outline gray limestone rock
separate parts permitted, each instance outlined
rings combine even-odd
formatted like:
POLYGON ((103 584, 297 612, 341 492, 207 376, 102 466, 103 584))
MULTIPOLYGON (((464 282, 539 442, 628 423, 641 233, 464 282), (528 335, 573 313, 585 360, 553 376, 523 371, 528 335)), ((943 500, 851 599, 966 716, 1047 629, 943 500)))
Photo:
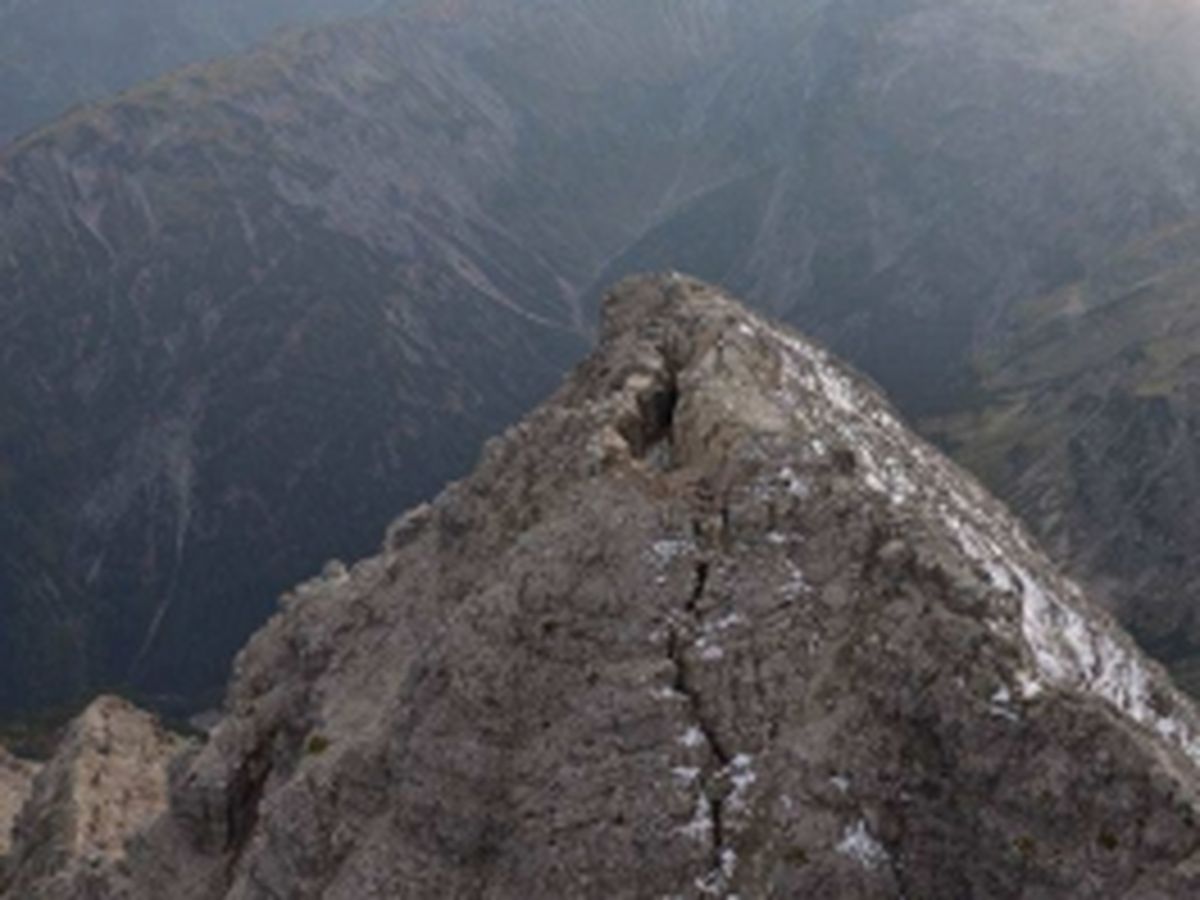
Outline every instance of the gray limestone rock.
POLYGON ((180 738, 165 731, 151 715, 116 697, 104 696, 94 701, 68 728, 51 760, 40 770, 25 793, 28 798, 17 816, 12 834, 11 857, 4 896, 23 899, 104 896, 107 890, 104 872, 125 860, 124 842, 167 809, 167 764, 185 744, 180 738))
POLYGON ((19 759, 0 746, 0 882, 4 876, 4 860, 11 851, 11 837, 13 822, 31 791, 33 780, 39 768, 37 764, 19 759))
POLYGON ((1183 897, 1199 892, 1200 721, 1189 701, 1034 547, 1016 521, 972 479, 905 428, 876 390, 810 342, 754 316, 716 289, 677 275, 624 281, 608 298, 600 346, 549 402, 486 447, 475 473, 392 526, 380 555, 300 585, 238 657, 224 717, 205 746, 176 759, 169 810, 102 871, 104 896, 128 898, 669 897, 1183 897))

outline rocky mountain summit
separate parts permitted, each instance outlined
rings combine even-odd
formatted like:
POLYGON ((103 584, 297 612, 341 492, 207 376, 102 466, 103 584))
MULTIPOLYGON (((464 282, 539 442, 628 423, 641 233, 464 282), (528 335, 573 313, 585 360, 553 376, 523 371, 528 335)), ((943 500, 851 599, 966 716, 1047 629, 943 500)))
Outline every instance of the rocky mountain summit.
MULTIPOLYGON (((638 897, 1182 897, 1200 892, 1200 718, 1153 662, 1049 564, 1010 515, 971 478, 906 429, 880 394, 813 343, 752 315, 716 288, 674 275, 625 281, 606 300, 600 345, 546 404, 487 446, 475 472, 393 524, 379 555, 298 586, 237 659, 224 717, 204 745, 182 753, 172 766, 169 810, 128 843, 126 857, 32 896, 149 898, 638 897)), ((38 820, 36 799, 21 821, 38 820)))

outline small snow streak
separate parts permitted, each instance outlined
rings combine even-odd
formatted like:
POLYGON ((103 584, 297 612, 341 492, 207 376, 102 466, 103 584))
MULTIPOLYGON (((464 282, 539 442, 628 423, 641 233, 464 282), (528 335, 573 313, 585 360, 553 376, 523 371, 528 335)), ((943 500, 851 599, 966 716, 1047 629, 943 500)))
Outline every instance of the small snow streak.
POLYGON ((874 870, 890 861, 890 856, 882 844, 870 834, 865 821, 861 819, 853 825, 846 828, 841 841, 836 848, 838 852, 856 861, 864 868, 874 870))
POLYGON ((697 803, 691 820, 680 829, 683 834, 692 839, 705 842, 709 841, 713 830, 712 808, 710 800, 704 792, 700 792, 697 797, 697 803))

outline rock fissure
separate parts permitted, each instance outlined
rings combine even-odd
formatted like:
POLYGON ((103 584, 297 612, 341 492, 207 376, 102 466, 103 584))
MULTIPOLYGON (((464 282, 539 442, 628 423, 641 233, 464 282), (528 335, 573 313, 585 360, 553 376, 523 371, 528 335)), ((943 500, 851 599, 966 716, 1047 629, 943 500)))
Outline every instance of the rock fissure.
MULTIPOLYGON (((709 584, 712 564, 707 558, 701 558, 694 561, 691 588, 684 606, 686 619, 682 626, 673 628, 668 635, 668 652, 675 674, 673 689, 686 699, 691 727, 700 735, 700 743, 707 751, 708 759, 699 771, 697 783, 708 818, 709 870, 695 883, 703 893, 718 892, 726 888, 728 879, 732 874, 726 806, 729 795, 728 775, 734 762, 734 755, 710 712, 687 650, 682 634, 691 637, 704 634, 705 624, 701 604, 709 584)), ((697 540, 703 539, 703 524, 697 519, 693 524, 693 534, 697 540)))

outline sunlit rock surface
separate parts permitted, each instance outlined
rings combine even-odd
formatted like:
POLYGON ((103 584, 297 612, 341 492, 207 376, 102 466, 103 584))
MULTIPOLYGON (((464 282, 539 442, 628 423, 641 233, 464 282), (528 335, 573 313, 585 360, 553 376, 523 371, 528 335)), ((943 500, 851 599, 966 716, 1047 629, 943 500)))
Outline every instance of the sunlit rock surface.
MULTIPOLYGON (((39 767, 32 763, 16 758, 0 747, 0 859, 6 856, 10 853, 12 825, 32 788, 32 783, 39 767)), ((4 864, 0 861, 0 874, 4 864)))
POLYGON ((100 873, 106 868, 121 864, 125 858, 125 841, 165 811, 167 804, 167 764, 185 746, 181 739, 164 731, 152 716, 115 697, 102 697, 94 701, 67 729, 51 759, 41 768, 14 825, 5 898, 50 898, 72 896, 103 896, 107 889, 100 873))

